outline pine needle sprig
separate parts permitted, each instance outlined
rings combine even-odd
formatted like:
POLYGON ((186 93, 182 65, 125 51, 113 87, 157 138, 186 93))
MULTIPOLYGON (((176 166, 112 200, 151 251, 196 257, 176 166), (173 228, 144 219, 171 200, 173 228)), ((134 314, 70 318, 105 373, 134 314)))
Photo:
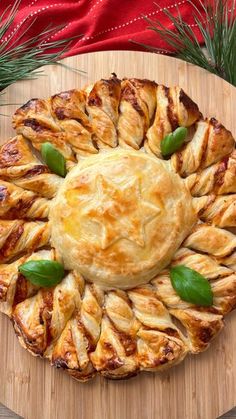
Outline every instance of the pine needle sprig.
POLYGON ((0 92, 13 83, 19 80, 36 78, 42 71, 37 69, 43 66, 51 64, 56 64, 59 59, 61 59, 70 46, 73 40, 81 35, 57 41, 49 41, 59 30, 63 29, 64 25, 53 27, 51 25, 46 27, 41 33, 29 38, 25 41, 23 40, 31 27, 36 22, 37 18, 33 20, 29 26, 19 33, 20 28, 17 28, 8 38, 6 35, 9 29, 14 22, 21 0, 16 0, 13 6, 10 5, 2 14, 0 17, 0 92))
MULTIPOLYGON (((235 0, 215 0, 210 7, 209 1, 198 0, 198 6, 190 0, 187 1, 194 7, 194 21, 203 38, 204 48, 200 44, 192 28, 184 21, 178 8, 177 9, 177 18, 167 9, 162 10, 172 24, 173 29, 168 29, 158 20, 154 20, 144 17, 149 24, 148 28, 156 33, 163 40, 176 51, 176 57, 204 68, 213 73, 218 75, 232 84, 236 87, 236 24, 235 15, 236 7, 235 0)), ((139 44, 154 52, 158 52, 157 48, 144 44, 139 44)))

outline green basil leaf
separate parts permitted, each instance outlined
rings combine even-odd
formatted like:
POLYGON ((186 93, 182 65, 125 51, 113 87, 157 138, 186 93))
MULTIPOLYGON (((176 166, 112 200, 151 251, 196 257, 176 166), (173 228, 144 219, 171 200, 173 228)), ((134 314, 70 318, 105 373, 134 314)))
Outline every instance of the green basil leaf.
POLYGON ((164 138, 161 142, 161 152, 164 157, 174 153, 176 151, 182 146, 187 135, 187 128, 183 127, 178 127, 175 131, 171 133, 164 137, 164 138))
POLYGON ((180 265, 170 269, 170 277, 172 285, 176 292, 181 298, 182 300, 198 305, 205 306, 209 306, 213 305, 213 293, 210 284, 206 278, 199 273, 194 270, 189 268, 182 265, 180 265))
POLYGON ((41 147, 41 151, 42 157, 44 161, 50 169, 53 172, 62 177, 65 177, 66 173, 66 162, 64 157, 51 143, 47 142, 43 143, 41 147))
POLYGON ((63 265, 56 261, 46 260, 33 260, 27 262, 23 264, 19 267, 19 272, 25 276, 31 283, 37 286, 45 287, 49 287, 54 286, 59 283, 60 283, 63 278, 65 274, 63 265))

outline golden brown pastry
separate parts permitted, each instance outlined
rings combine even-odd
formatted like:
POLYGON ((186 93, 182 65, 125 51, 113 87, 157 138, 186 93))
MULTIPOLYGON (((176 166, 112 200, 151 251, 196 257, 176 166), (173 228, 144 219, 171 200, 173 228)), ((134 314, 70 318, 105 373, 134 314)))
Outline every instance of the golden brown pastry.
POLYGON ((20 343, 34 355, 47 358, 51 364, 66 371, 77 380, 86 381, 99 373, 108 378, 118 379, 130 377, 142 371, 160 371, 180 363, 188 353, 198 353, 206 349, 224 326, 224 316, 236 307, 236 237, 233 229, 236 225, 236 165, 235 142, 231 133, 213 118, 204 119, 195 103, 178 87, 167 88, 152 81, 133 78, 120 80, 114 74, 109 80, 102 79, 80 90, 76 89, 57 94, 47 99, 33 99, 16 111, 13 122, 18 135, 6 142, 0 150, 0 310, 11 318, 20 343), (209 280, 213 295, 213 305, 205 307, 184 301, 175 291, 170 280, 170 268, 180 265, 193 269, 209 280), (35 286, 19 272, 19 266, 30 260, 49 260, 62 262, 66 270, 65 278, 58 284, 50 288, 35 286), (40 156, 41 145, 45 142, 50 142, 65 156, 68 172, 65 179, 51 172, 40 156), (180 126, 188 127, 188 135, 182 147, 169 158, 162 159, 160 145, 164 137, 180 126))
POLYGON ((104 294, 102 290, 96 286, 87 284, 81 291, 81 300, 70 320, 67 323, 66 327, 54 346, 50 357, 52 364, 60 368, 66 369, 73 376, 83 381, 85 381, 95 375, 96 371, 90 358, 90 354, 96 347, 100 335, 103 312, 102 307, 104 299, 104 294))
POLYGON ((28 281, 26 279, 18 270, 18 269, 21 264, 31 260, 56 260, 54 249, 49 250, 40 250, 34 253, 29 256, 25 255, 15 261, 11 263, 5 264, 0 264, 0 310, 11 317, 13 307, 19 303, 25 300, 38 292, 39 287, 35 286, 28 281))
POLYGON ((13 125, 18 133, 30 140, 36 149, 39 151, 43 142, 49 141, 66 157, 68 170, 73 167, 74 157, 97 152, 97 148, 105 148, 103 146, 116 147, 119 142, 120 147, 139 149, 147 136, 146 143, 152 152, 160 156, 160 142, 164 136, 179 126, 190 126, 199 119, 201 115, 196 104, 189 98, 183 90, 178 87, 168 88, 157 84, 153 81, 136 79, 124 79, 120 81, 114 74, 109 80, 103 79, 87 87, 83 90, 72 90, 55 95, 46 100, 38 99, 33 99, 17 110, 13 118, 13 125))
POLYGON ((116 128, 119 115, 118 111, 119 103, 120 103, 121 85, 120 81, 114 76, 108 80, 101 80, 97 82, 92 86, 87 89, 87 95, 86 108, 92 123, 93 138, 101 149, 104 144, 112 147, 117 147, 117 132, 116 128))
POLYGON ((9 220, 18 218, 27 219, 46 219, 49 215, 49 210, 50 202, 44 198, 39 197, 34 193, 30 191, 27 191, 11 183, 3 181, 0 181, 0 219, 4 219, 9 220))
POLYGON ((19 303, 14 307, 12 315, 15 329, 22 341, 32 353, 43 356, 46 351, 45 356, 49 356, 50 350, 50 346, 61 334, 66 325, 67 321, 70 319, 76 308, 79 308, 80 302, 80 288, 82 280, 80 276, 70 273, 64 278, 62 282, 53 289, 42 289, 35 295, 19 303))
POLYGON ((173 131, 179 126, 189 127, 195 123, 199 119, 201 115, 197 106, 186 94, 180 87, 173 87, 169 88, 159 84, 156 89, 156 108, 154 120, 147 132, 147 140, 146 142, 149 149, 159 157, 161 156, 160 147, 160 143, 163 138, 172 131, 173 131))
POLYGON ((47 166, 40 161, 32 152, 26 140, 20 134, 4 144, 0 150, 0 179, 6 181, 11 182, 24 189, 32 191, 43 197, 52 198, 56 193, 63 180, 62 178, 50 172, 47 166))
POLYGON ((47 245, 49 241, 50 235, 50 231, 48 222, 38 221, 33 221, 29 222, 21 219, 17 219, 13 220, 0 220, 0 262, 6 262, 11 260, 15 257, 23 253, 29 253, 39 248, 47 245))
POLYGON ((197 173, 194 173, 186 178, 186 183, 188 188, 193 196, 201 196, 209 194, 214 194, 219 195, 231 193, 236 193, 236 153, 234 149, 233 149, 232 153, 224 158, 218 162, 197 173))
POLYGON ((66 133, 60 129, 59 123, 53 117, 51 113, 51 100, 32 99, 21 108, 17 110, 13 120, 18 134, 22 134, 26 138, 30 140, 36 149, 40 151, 42 143, 48 141, 49 137, 52 143, 64 156, 68 160, 73 160, 73 155, 72 150, 66 139, 66 133))
POLYGON ((196 131, 191 141, 190 141, 178 152, 174 153, 171 159, 171 163, 176 172, 185 177, 195 172, 205 168, 219 161, 225 157, 229 156, 235 147, 235 142, 231 132, 224 128, 215 118, 208 119, 199 121, 196 125, 196 131))
POLYGON ((147 282, 169 263, 173 255, 196 221, 196 216, 192 206, 191 196, 179 176, 169 171, 167 163, 140 152, 117 150, 88 158, 76 166, 68 175, 53 204, 50 214, 52 245, 56 248, 67 269, 77 270, 88 279, 107 288, 118 287, 122 289, 130 288, 147 282))
POLYGON ((231 194, 227 195, 222 195, 218 196, 216 195, 212 195, 204 196, 200 198, 194 198, 193 203, 194 208, 198 212, 199 218, 203 221, 208 222, 216 226, 221 227, 236 227, 236 207, 235 202, 236 194, 231 194))
POLYGON ((148 80, 128 79, 124 79, 121 84, 121 95, 119 109, 120 113, 117 127, 118 133, 118 140, 120 145, 123 146, 127 145, 135 149, 139 149, 142 142, 145 137, 155 110, 156 104, 156 90, 157 86, 156 83, 148 80))

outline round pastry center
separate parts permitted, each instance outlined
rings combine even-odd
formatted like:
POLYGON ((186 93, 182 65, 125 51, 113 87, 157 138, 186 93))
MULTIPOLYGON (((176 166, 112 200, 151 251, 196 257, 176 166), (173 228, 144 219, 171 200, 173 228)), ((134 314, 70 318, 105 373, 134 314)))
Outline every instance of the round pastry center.
POLYGON ((181 178, 170 169, 169 163, 141 152, 116 149, 112 151, 97 154, 84 160, 71 170, 59 191, 50 211, 50 218, 52 233, 52 244, 56 249, 63 261, 66 269, 79 271, 87 280, 101 285, 106 288, 117 288, 126 289, 148 282, 169 263, 173 255, 189 232, 196 219, 192 206, 192 199, 181 178))

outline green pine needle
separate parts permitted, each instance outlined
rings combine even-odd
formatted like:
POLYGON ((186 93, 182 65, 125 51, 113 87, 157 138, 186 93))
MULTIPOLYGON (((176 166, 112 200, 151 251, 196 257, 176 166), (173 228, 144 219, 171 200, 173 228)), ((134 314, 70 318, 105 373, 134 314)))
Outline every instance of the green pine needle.
POLYGON ((0 17, 0 92, 13 83, 19 80, 35 78, 42 73, 42 70, 37 70, 42 66, 53 64, 58 64, 57 61, 61 59, 71 44, 72 40, 82 35, 57 41, 51 41, 49 40, 56 32, 64 27, 64 25, 53 27, 51 25, 45 28, 42 33, 32 37, 24 42, 22 38, 26 35, 30 28, 35 22, 36 19, 32 21, 31 25, 27 27, 21 35, 18 35, 19 28, 6 40, 4 38, 9 28, 13 23, 21 0, 16 0, 13 6, 10 4, 0 17), (55 52, 51 52, 52 49, 57 51, 55 52))
MULTIPOLYGON (((148 28, 158 34, 160 38, 176 50, 176 56, 181 59, 199 66, 221 77, 236 87, 236 24, 235 13, 236 7, 235 0, 215 0, 213 6, 209 6, 209 1, 198 0, 199 4, 199 8, 190 0, 189 3, 195 8, 194 20, 200 31, 204 40, 205 48, 200 45, 192 28, 182 19, 179 9, 177 17, 173 16, 166 8, 163 11, 173 25, 173 29, 168 29, 158 20, 154 20, 144 17, 149 24, 148 28)), ((159 50, 154 47, 143 44, 140 45, 154 52, 159 50)))

